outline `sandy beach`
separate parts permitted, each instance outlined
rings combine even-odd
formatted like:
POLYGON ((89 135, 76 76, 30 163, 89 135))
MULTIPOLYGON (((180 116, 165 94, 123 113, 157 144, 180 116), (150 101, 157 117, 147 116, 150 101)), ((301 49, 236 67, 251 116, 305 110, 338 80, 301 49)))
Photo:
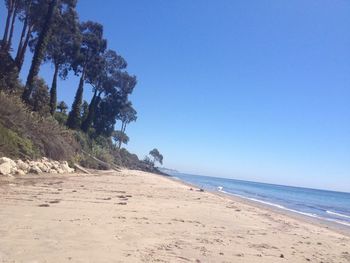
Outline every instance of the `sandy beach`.
POLYGON ((270 262, 307 262, 330 263, 350 262, 350 235, 266 209, 245 203, 238 200, 208 192, 201 192, 197 189, 165 177, 138 171, 123 170, 122 172, 108 171, 89 175, 29 176, 0 180, 0 262, 270 262))

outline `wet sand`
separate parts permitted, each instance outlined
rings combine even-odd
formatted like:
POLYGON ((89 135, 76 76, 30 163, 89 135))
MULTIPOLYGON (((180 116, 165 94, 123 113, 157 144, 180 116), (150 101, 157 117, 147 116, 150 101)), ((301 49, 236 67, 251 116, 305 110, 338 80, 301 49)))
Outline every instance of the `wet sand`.
POLYGON ((349 235, 268 209, 235 199, 208 192, 201 192, 197 189, 165 177, 137 171, 124 170, 120 172, 99 172, 91 175, 33 176, 0 180, 0 262, 319 262, 350 262, 350 239, 349 235))

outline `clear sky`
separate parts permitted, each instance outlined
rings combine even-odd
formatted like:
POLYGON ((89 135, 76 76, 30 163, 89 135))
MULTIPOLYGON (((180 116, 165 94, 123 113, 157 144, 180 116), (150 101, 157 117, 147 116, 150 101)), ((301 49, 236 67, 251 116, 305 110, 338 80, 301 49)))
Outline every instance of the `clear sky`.
MULTIPOLYGON (((109 48, 114 49, 127 59, 129 66, 129 72, 138 76, 138 84, 131 99, 138 112, 138 120, 126 129, 131 140, 126 148, 143 158, 152 148, 157 147, 164 156, 164 166, 191 173, 300 186, 350 191, 350 2, 346 0, 234 0, 178 0, 174 1, 158 0, 99 1, 95 0, 80 0, 78 7, 81 20, 93 20, 103 24, 109 48)), ((67 81, 61 82, 58 90, 59 98, 71 104, 79 81, 72 75, 67 81)), ((50 84, 52 76, 51 65, 45 65, 40 73, 50 84)), ((3 27, 5 10, 1 2, 1 31, 3 27)), ((90 88, 86 85, 86 99, 91 97, 90 88)), ((22 77, 26 77, 27 71, 25 67, 22 77)))

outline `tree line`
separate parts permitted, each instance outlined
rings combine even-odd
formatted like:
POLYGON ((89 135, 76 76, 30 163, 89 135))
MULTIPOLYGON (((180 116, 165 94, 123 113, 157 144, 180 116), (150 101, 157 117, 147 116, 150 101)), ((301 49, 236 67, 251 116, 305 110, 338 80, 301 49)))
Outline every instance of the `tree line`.
POLYGON ((80 130, 92 137, 104 136, 113 138, 119 148, 130 139, 126 134, 126 126, 137 119, 137 113, 129 98, 137 83, 136 77, 128 73, 126 60, 114 50, 108 48, 107 42, 103 34, 103 25, 93 21, 80 21, 76 8, 78 0, 4 0, 7 11, 3 35, 0 41, 0 89, 19 94, 24 102, 33 110, 45 114, 50 114, 71 129, 80 130), (59 92, 58 79, 66 80, 71 72, 79 77, 74 100, 69 112, 66 103, 57 101, 57 93, 59 92), (19 87, 15 84, 19 74, 23 69, 26 54, 28 50, 33 54, 26 80, 25 85, 19 87), (38 75, 42 63, 51 63, 53 67, 52 79, 50 89, 38 75), (87 102, 83 100, 85 85, 91 85, 93 94, 91 101, 87 102), (16 26, 21 26, 18 44, 13 43, 14 35, 16 26), (115 131, 115 124, 119 120, 121 124, 120 130, 115 131))

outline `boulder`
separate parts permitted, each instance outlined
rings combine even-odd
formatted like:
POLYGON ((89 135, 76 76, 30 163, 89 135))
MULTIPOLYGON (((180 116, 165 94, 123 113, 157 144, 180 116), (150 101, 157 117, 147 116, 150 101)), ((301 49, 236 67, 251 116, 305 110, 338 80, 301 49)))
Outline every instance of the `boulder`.
POLYGON ((34 161, 28 161, 28 165, 31 167, 36 166, 36 162, 34 161))
POLYGON ((29 173, 37 174, 42 173, 41 169, 37 166, 34 165, 30 168, 29 173))
POLYGON ((19 169, 15 166, 14 165, 11 169, 11 173, 10 171, 11 174, 16 174, 18 170, 19 169))
POLYGON ((51 168, 52 169, 56 170, 60 169, 60 164, 58 163, 54 163, 56 162, 52 163, 51 168))
POLYGON ((64 173, 70 173, 74 172, 74 169, 69 167, 68 162, 65 161, 61 163, 60 168, 60 169, 64 171, 64 173))
POLYGON ((57 169, 57 173, 60 174, 64 174, 65 172, 65 171, 61 169, 57 169))
POLYGON ((16 164, 12 159, 5 157, 1 157, 0 160, 0 164, 9 163, 12 165, 10 166, 16 166, 16 164))
POLYGON ((17 175, 23 176, 26 175, 26 172, 22 170, 17 170, 16 172, 16 176, 17 175))
POLYGON ((50 171, 51 167, 48 167, 45 163, 39 162, 37 162, 37 167, 43 172, 44 172, 48 173, 50 171))
POLYGON ((23 161, 19 160, 14 161, 9 158, 3 157, 0 160, 0 174, 5 175, 17 174, 18 175, 24 175, 28 173, 38 174, 41 173, 62 174, 69 173, 73 173, 76 169, 70 168, 67 161, 60 162, 48 159, 44 157, 41 159, 36 161, 30 160, 23 161))
POLYGON ((22 170, 26 172, 29 170, 29 165, 21 160, 17 160, 17 168, 22 170))
POLYGON ((0 164, 0 174, 3 175, 10 175, 13 168, 13 167, 10 162, 7 162, 0 164))

